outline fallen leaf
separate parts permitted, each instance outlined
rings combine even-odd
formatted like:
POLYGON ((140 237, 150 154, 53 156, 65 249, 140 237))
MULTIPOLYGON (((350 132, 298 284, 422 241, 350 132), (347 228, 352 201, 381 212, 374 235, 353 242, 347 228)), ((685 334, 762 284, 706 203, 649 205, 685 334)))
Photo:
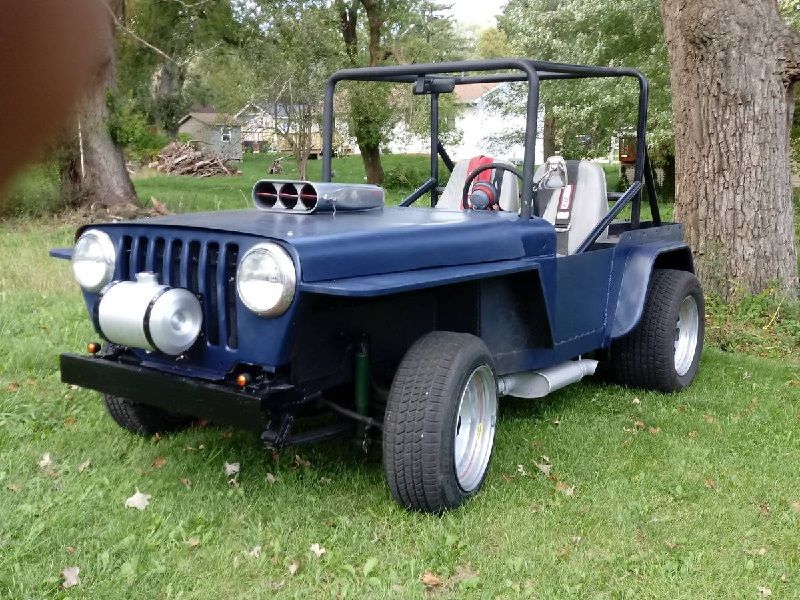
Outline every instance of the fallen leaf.
POLYGON ((687 435, 692 439, 696 439, 698 436, 698 432, 696 431, 692 431, 687 435))
POLYGON ((262 548, 260 545, 256 545, 250 550, 244 553, 249 558, 259 558, 261 554, 262 550, 262 548))
POLYGON ((277 477, 271 473, 268 472, 266 475, 266 479, 269 484, 275 484, 277 481, 277 477))
POLYGON ((758 549, 757 554, 760 556, 765 556, 767 553, 767 549, 764 547, 762 547, 758 549))
POLYGON ((151 442, 155 444, 156 444, 161 440, 161 436, 160 433, 156 432, 151 438, 151 442))
POLYGON ((771 508, 765 503, 760 501, 759 506, 759 511, 762 515, 769 516, 771 512, 771 508))
POLYGON ((709 478, 705 480, 705 485, 708 489, 712 490, 716 489, 716 483, 714 479, 713 478, 709 478))
POLYGON ((79 567, 74 566, 64 568, 61 573, 61 577, 63 578, 62 587, 66 589, 79 585, 80 583, 79 575, 80 571, 79 567))
POLYGON ((794 512, 800 513, 800 501, 795 501, 791 503, 791 507, 794 512))
POLYGON ((192 483, 192 481, 188 478, 181 478, 180 481, 187 489, 191 489, 192 483))
POLYGON ((577 545, 581 542, 582 538, 581 536, 573 536, 571 539, 571 543, 572 541, 573 545, 577 545))
POLYGON ((634 423, 634 427, 639 430, 644 430, 646 426, 644 422, 640 420, 635 420, 634 423))
POLYGON ((785 573, 781 575, 780 580, 782 583, 786 583, 788 581, 788 577, 785 573))
POLYGON ((660 431, 660 427, 652 427, 652 425, 649 429, 650 434, 655 436, 659 434, 661 430, 660 431))
POLYGON ((19 390, 20 386, 17 382, 13 382, 7 385, 7 390, 10 392, 15 392, 19 390))
POLYGON ((142 493, 136 488, 135 494, 125 500, 125 507, 130 508, 134 508, 141 511, 146 509, 149 504, 149 502, 151 495, 142 493))
POLYGON ((678 548, 679 546, 679 544, 670 541, 666 541, 665 544, 670 550, 674 550, 678 548))
POLYGON ((540 464, 536 464, 537 469, 543 474, 548 477, 550 476, 551 468, 552 470, 552 466, 551 464, 543 463, 538 463, 540 464))
POLYGON ((320 483, 326 485, 331 483, 332 481, 332 479, 327 477, 321 477, 320 479, 320 483))
POLYGON ((238 488, 240 484, 237 477, 232 478, 228 480, 228 485, 234 488, 238 488))
POLYGON ((224 462, 224 471, 225 475, 229 477, 238 474, 240 471, 240 463, 232 463, 224 462))
POLYGON ((326 549, 317 543, 313 543, 310 548, 310 551, 315 554, 317 558, 321 558, 322 555, 326 553, 326 549))
POLYGON ((80 386, 72 384, 70 384, 69 387, 69 389, 74 391, 80 389, 80 386))
POLYGON ((192 537, 185 541, 185 544, 194 549, 199 547, 201 544, 201 540, 195 537, 192 537))
POLYGON ((527 475, 525 469, 523 465, 519 464, 518 466, 517 464, 517 472, 523 477, 527 475))
POLYGON ((152 463, 152 467, 156 469, 160 469, 164 467, 167 463, 167 459, 164 457, 156 457, 152 463))
POLYGON ((760 586, 758 587, 757 588, 757 592, 760 596, 761 597, 770 597, 772 596, 772 592, 770 588, 760 586))
POLYGON ((295 561, 294 561, 288 566, 288 570, 291 575, 295 575, 299 568, 299 563, 295 561))
POLYGON ((50 453, 44 453, 38 463, 39 468, 43 469, 47 469, 52 467, 53 463, 51 458, 50 453))
POLYGON ((638 397, 634 397, 632 401, 633 404, 635 405, 639 405, 641 402, 639 398, 638 397))
POLYGON ((431 589, 442 586, 442 580, 437 576, 430 572, 426 572, 421 576, 421 581, 427 588, 431 589))
POLYGON ((14 492, 18 492, 19 490, 19 485, 15 483, 9 483, 11 484, 7 484, 6 489, 9 491, 14 492))
POLYGON ((285 585, 285 581, 284 580, 280 580, 278 581, 273 581, 267 584, 267 586, 270 590, 275 591, 279 590, 280 589, 285 585))
POLYGON ((78 465, 76 470, 80 473, 81 473, 87 470, 91 465, 91 459, 88 459, 78 465))
POLYGON ((294 460, 294 464, 298 467, 309 467, 311 466, 311 462, 307 460, 304 459, 298 455, 295 455, 294 460))
POLYGON ((709 414, 705 414, 707 415, 704 415, 704 418, 707 423, 712 423, 716 420, 715 419, 714 415, 709 414))
POLYGON ((552 423, 554 424, 552 425, 558 426, 560 425, 562 421, 559 419, 553 419, 552 423))
POLYGON ((65 549, 66 553, 69 555, 71 555, 75 552, 75 548, 71 546, 67 546, 65 549))
POLYGON ((68 416, 65 420, 64 424, 65 424, 66 427, 72 427, 77 421, 76 417, 72 416, 68 416))
POLYGON ((153 196, 151 196, 150 201, 154 212, 159 215, 167 215, 172 214, 164 203, 159 201, 153 196))
POLYGON ((556 490, 562 493, 566 496, 570 497, 574 496, 575 490, 575 486, 570 486, 560 481, 556 483, 556 490))

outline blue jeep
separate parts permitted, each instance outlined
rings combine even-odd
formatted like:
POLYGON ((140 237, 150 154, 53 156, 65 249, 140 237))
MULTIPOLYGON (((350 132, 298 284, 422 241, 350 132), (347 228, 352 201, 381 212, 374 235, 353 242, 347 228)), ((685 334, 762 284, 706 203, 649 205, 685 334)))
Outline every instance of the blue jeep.
POLYGON ((62 381, 100 391, 111 415, 123 428, 145 435, 186 427, 194 417, 257 431, 272 448, 349 436, 363 441, 381 432, 385 473, 393 498, 405 507, 436 513, 459 506, 481 488, 490 465, 500 396, 539 398, 597 372, 621 384, 668 392, 680 391, 695 379, 703 344, 704 301, 680 224, 661 222, 645 142, 648 85, 639 71, 505 59, 339 71, 329 81, 325 96, 323 182, 263 180, 253 186, 253 210, 178 215, 81 227, 74 249, 53 250, 53 255, 69 259, 97 333, 105 342, 89 344, 89 355, 62 354, 62 381), (384 207, 384 191, 376 186, 333 182, 334 91, 341 81, 369 81, 412 85, 414 93, 431 98, 431 158, 429 179, 396 208, 384 207), (589 77, 633 77, 639 84, 635 179, 625 193, 607 193, 604 171, 594 162, 548 157, 537 170, 535 150, 540 81, 589 77), (439 139, 439 98, 461 84, 507 82, 527 86, 527 124, 523 167, 483 157, 453 163, 439 139), (651 221, 640 220, 643 191, 647 191, 651 221), (439 185, 439 159, 451 172, 446 186, 439 185), (431 208, 411 206, 427 195, 431 208), (629 219, 617 219, 627 206, 629 219))

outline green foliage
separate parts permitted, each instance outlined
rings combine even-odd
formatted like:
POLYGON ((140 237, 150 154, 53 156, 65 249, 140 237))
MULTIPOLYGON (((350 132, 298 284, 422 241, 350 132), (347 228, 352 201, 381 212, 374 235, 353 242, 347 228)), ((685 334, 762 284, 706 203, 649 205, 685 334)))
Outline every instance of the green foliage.
POLYGON ((166 135, 156 132, 155 126, 151 125, 146 115, 138 110, 135 103, 131 100, 118 100, 114 95, 109 95, 110 120, 108 124, 112 139, 126 150, 129 156, 139 162, 148 162, 165 146, 169 139, 166 135))
POLYGON ((513 55, 514 51, 509 41, 507 33, 504 29, 493 28, 484 29, 478 36, 474 52, 475 58, 482 59, 505 58, 513 55))
POLYGON ((55 212, 64 206, 60 195, 58 167, 54 161, 47 161, 42 163, 31 165, 18 174, 4 190, 0 190, 0 217, 15 216, 38 216, 55 212))
POLYGON ((384 184, 387 188, 393 189, 410 190, 417 187, 428 178, 430 173, 429 168, 424 165, 422 161, 418 163, 397 163, 387 169, 385 173, 384 184))
MULTIPOLYGON (((659 12, 659 0, 619 0, 612 3, 598 0, 567 0, 556 2, 549 0, 510 0, 499 23, 517 52, 525 56, 552 61, 612 66, 632 66, 642 70, 651 82, 648 126, 650 147, 656 157, 672 153, 673 142, 670 86, 666 48, 659 12)), ((572 82, 550 82, 542 86, 542 97, 549 115, 555 117, 557 145, 569 156, 602 156, 607 154, 612 135, 635 124, 638 90, 636 82, 621 80, 595 80, 572 82)))

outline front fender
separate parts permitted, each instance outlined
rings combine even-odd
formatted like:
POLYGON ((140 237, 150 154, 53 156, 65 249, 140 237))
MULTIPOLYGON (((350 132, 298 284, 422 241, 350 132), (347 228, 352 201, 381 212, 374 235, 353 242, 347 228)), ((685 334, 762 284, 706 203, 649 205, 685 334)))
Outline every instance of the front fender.
POLYGON ((614 318, 608 335, 609 341, 623 337, 637 326, 643 314, 650 278, 654 268, 669 268, 694 272, 691 250, 685 242, 681 241, 658 242, 626 247, 618 249, 627 254, 624 259, 624 269, 619 291, 613 309, 608 311, 614 318))

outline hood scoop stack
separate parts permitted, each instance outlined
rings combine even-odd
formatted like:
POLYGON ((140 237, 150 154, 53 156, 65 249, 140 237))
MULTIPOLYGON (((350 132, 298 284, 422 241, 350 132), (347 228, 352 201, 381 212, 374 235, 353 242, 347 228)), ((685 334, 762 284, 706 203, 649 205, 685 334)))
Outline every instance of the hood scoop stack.
POLYGON ((383 208, 385 203, 385 190, 379 186, 362 184, 330 183, 315 183, 300 181, 259 180, 253 188, 253 199, 256 208, 267 211, 296 214, 307 214, 363 211, 383 208))

